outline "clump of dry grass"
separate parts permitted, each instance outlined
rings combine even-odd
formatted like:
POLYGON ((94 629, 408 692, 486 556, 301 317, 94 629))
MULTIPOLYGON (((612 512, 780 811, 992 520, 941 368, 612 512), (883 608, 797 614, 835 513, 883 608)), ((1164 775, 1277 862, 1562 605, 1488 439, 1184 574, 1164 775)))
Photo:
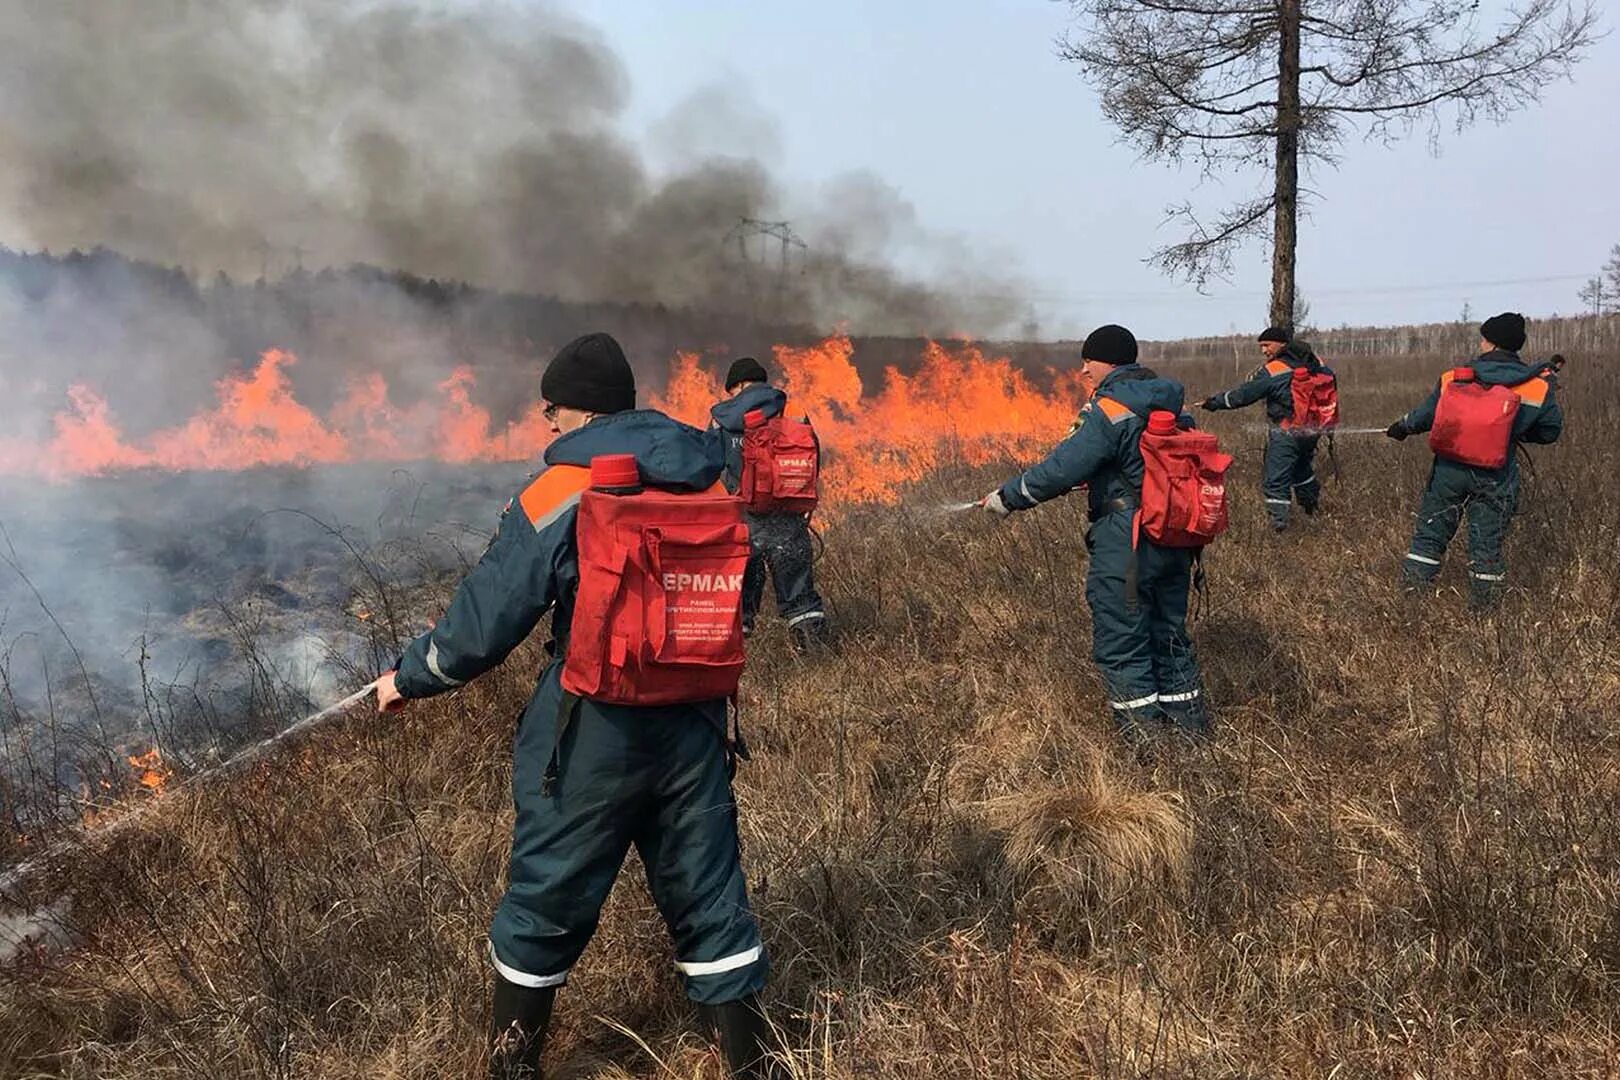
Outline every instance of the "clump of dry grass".
POLYGON ((989 823, 1005 836, 1006 861, 1029 890, 1042 895, 1044 905, 1056 911, 1084 911, 1100 906, 1110 908, 1147 896, 1172 907, 1185 895, 1194 836, 1176 793, 1133 791, 1107 777, 1100 763, 1094 763, 1083 781, 990 800, 984 808, 989 823))

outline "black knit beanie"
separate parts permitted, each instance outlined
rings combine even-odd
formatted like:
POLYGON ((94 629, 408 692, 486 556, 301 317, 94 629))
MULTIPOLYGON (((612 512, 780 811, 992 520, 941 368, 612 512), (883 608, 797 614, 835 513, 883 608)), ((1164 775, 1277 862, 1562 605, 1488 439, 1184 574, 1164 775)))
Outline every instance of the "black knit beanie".
POLYGON ((1526 319, 1521 313, 1505 312, 1487 319, 1480 327, 1480 333, 1483 338, 1499 348, 1514 352, 1521 351, 1527 339, 1526 319))
POLYGON ((636 404, 635 376, 618 342, 608 333, 591 333, 575 339, 563 347, 549 363, 542 377, 541 396, 550 404, 601 414, 615 413, 634 409, 636 404))
POLYGON ((768 382, 768 374, 762 365, 754 358, 745 356, 737 359, 730 365, 726 377, 724 387, 728 392, 741 383, 752 382, 768 382))
POLYGON ((1267 327, 1258 337, 1257 342, 1271 342, 1285 344, 1290 340, 1290 335, 1285 328, 1276 325, 1267 327))
POLYGON ((1096 361, 1116 366, 1135 363, 1138 358, 1138 346, 1134 335, 1127 329, 1119 325, 1109 324, 1094 329, 1084 341, 1081 352, 1082 361, 1096 361))

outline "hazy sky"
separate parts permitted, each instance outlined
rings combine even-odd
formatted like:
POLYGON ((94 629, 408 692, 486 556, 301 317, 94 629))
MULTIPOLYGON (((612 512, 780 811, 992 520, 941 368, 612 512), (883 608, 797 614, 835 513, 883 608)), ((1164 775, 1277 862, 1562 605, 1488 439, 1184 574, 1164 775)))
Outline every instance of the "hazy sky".
MULTIPOLYGON (((1220 189, 1187 172, 1141 162, 1117 140, 1076 68, 1057 60, 1054 43, 1071 18, 1067 4, 1045 0, 815 1, 710 0, 702 5, 664 0, 573 0, 567 6, 599 30, 627 67, 633 99, 625 123, 676 156, 667 117, 695 92, 725 87, 747 106, 728 109, 723 134, 705 133, 710 149, 757 153, 778 167, 786 183, 811 187, 852 170, 869 170, 896 187, 930 229, 961 235, 981 259, 1010 264, 1029 281, 1044 335, 1077 331, 1104 321, 1120 321, 1153 338, 1253 329, 1263 324, 1270 265, 1260 243, 1240 255, 1232 281, 1204 295, 1143 265, 1149 250, 1177 237, 1163 210, 1184 198, 1213 211, 1223 204, 1220 189)), ((1497 128, 1488 124, 1446 137, 1436 158, 1421 135, 1394 147, 1349 141, 1341 167, 1306 178, 1320 197, 1302 227, 1299 279, 1317 325, 1402 323, 1456 318, 1466 301, 1477 315, 1510 307, 1535 314, 1578 311, 1577 290, 1620 239, 1620 38, 1599 43, 1571 83, 1554 86, 1538 107, 1497 128)))

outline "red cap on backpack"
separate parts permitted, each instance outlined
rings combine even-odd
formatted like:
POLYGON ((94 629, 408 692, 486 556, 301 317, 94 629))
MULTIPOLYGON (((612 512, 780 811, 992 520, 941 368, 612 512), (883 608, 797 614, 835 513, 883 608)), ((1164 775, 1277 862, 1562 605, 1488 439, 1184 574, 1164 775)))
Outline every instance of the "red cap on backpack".
POLYGON ((1147 425, 1148 432, 1158 435, 1167 435, 1174 434, 1178 428, 1176 414, 1166 410, 1152 410, 1149 415, 1147 425))
POLYGON ((595 455, 590 461, 591 487, 598 489, 621 489, 638 487, 640 483, 639 471, 634 455, 630 454, 595 455))

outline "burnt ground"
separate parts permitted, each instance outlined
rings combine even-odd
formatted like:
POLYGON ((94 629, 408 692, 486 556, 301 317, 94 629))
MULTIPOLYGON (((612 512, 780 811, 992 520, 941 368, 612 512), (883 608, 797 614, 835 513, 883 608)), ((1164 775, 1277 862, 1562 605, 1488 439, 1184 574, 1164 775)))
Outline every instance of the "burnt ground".
POLYGON ((417 631, 375 601, 375 583, 423 581, 478 557, 504 503, 530 471, 524 462, 461 467, 429 464, 404 468, 370 465, 180 475, 150 472, 47 485, 0 478, 0 672, 5 682, 0 723, 11 768, 26 743, 68 789, 87 782, 107 748, 133 752, 158 743, 167 757, 200 763, 268 730, 265 722, 341 697, 355 678, 391 661, 401 639, 417 631))

